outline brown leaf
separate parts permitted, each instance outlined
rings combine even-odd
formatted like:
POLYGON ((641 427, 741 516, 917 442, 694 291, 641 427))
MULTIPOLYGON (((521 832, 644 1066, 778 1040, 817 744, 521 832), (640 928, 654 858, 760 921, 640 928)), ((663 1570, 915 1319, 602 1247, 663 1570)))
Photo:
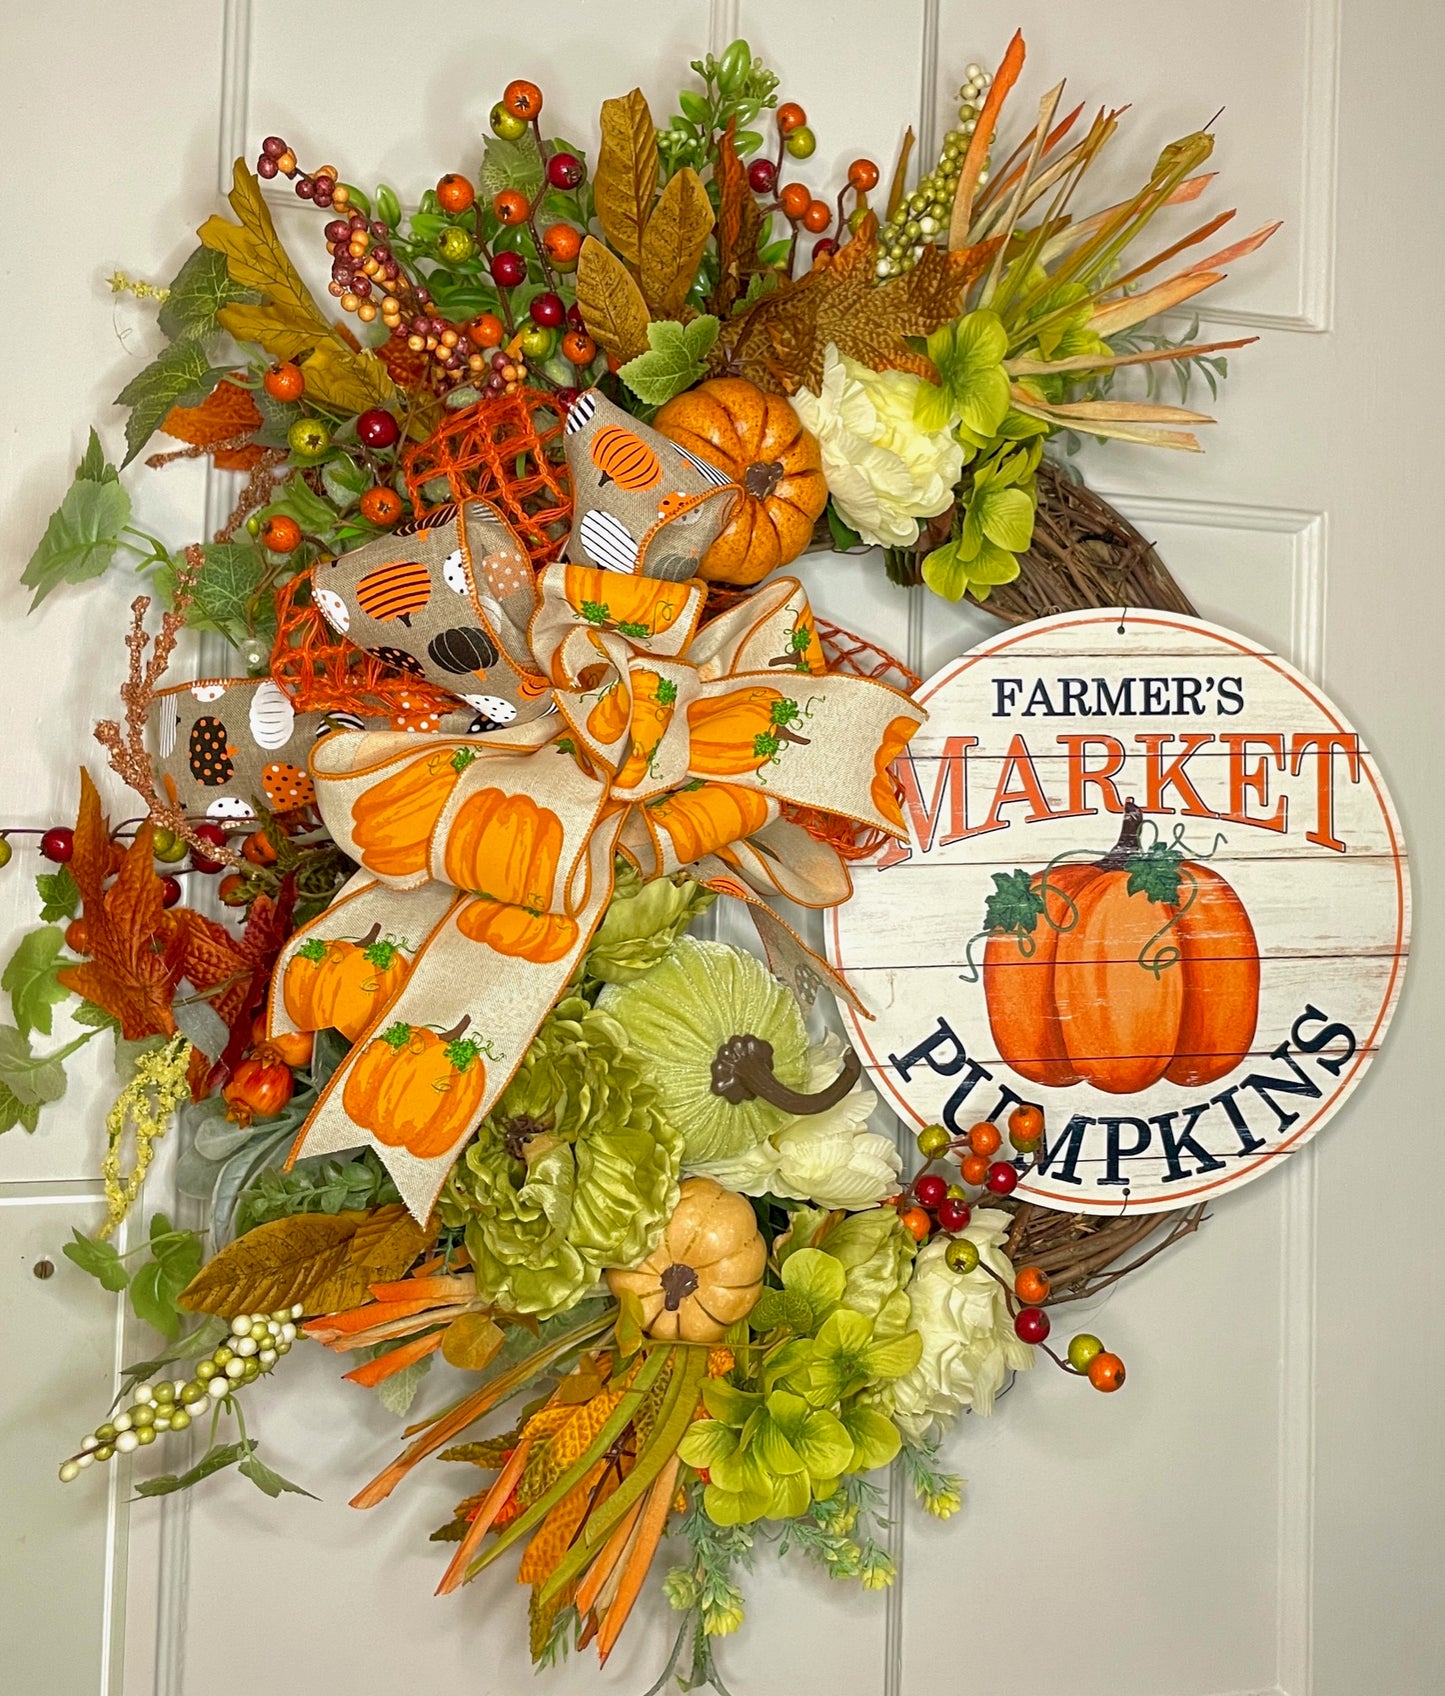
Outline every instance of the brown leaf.
POLYGON ((593 181, 597 217, 612 248, 635 270, 642 266, 644 232, 657 195, 658 157, 655 127, 646 100, 639 88, 623 97, 604 101, 601 108, 601 142, 593 181))
POLYGON ((690 167, 685 167, 669 180, 646 226, 642 241, 641 280, 643 293, 654 317, 665 319, 679 318, 714 223, 713 209, 699 175, 690 167))
POLYGON ((71 869, 81 893, 87 933, 85 962, 64 968, 57 977, 66 987, 116 1016, 127 1041, 176 1032, 171 1007, 181 970, 182 943, 177 928, 165 912, 161 882, 154 871, 154 829, 149 820, 142 824, 120 862, 110 888, 104 887, 115 851, 94 785, 84 772, 71 869))
POLYGON ((582 243, 577 272, 577 302, 588 331, 609 355, 621 363, 647 350, 648 309, 638 285, 621 261, 596 238, 589 236, 582 243))
POLYGON ((181 1307, 231 1318, 240 1313, 270 1312, 300 1303, 307 1315, 337 1312, 365 1301, 371 1283, 400 1277, 428 1246, 436 1230, 417 1225, 400 1202, 372 1210, 291 1216, 259 1226, 217 1252, 179 1297, 181 1307))
POLYGON ((250 435, 262 425, 262 419, 248 391, 230 378, 222 380, 201 405, 193 407, 175 407, 167 414, 160 427, 164 433, 191 445, 211 450, 217 469, 248 470, 265 454, 265 449, 252 445, 234 446, 216 451, 217 445, 250 435))
POLYGON ((281 243, 255 177, 238 158, 228 199, 239 223, 233 223, 216 213, 197 232, 203 245, 224 254, 230 276, 236 282, 263 295, 262 304, 232 304, 218 314, 221 325, 239 341, 257 342, 276 360, 304 358, 308 390, 319 403, 353 414, 396 396, 387 368, 371 353, 348 346, 311 297, 281 243))
POLYGON ((441 1347, 443 1358, 451 1365, 461 1370, 482 1371, 499 1352, 505 1339, 505 1333, 489 1315, 478 1312, 460 1314, 445 1330, 441 1347))
POLYGON ((733 138, 736 120, 731 118, 720 140, 716 176, 720 197, 718 220, 719 278, 709 302, 709 310, 720 318, 724 318, 743 291, 745 278, 756 266, 757 243, 764 217, 747 181, 746 171, 736 151, 733 138))
POLYGON ((784 394, 800 387, 816 389, 821 382, 825 350, 833 342, 842 354, 876 370, 902 369, 930 378, 937 375, 926 357, 909 346, 905 337, 923 337, 960 315, 967 291, 989 260, 996 244, 986 243, 952 254, 930 245, 915 268, 880 285, 876 281, 876 220, 870 215, 854 238, 827 263, 819 264, 795 282, 786 282, 726 324, 723 368, 784 394))

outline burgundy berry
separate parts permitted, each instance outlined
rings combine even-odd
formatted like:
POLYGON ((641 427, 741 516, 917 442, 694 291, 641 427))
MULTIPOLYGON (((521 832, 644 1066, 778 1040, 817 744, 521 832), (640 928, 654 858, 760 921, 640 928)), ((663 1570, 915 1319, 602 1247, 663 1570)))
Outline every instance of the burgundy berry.
POLYGON ((561 387, 554 391, 553 399, 561 409, 564 416, 579 397, 582 391, 574 387, 561 387))
POLYGON ((560 326, 565 320, 565 309, 563 301, 557 294, 550 292, 543 292, 534 297, 530 302, 529 309, 530 316, 539 327, 553 328, 560 326))
POLYGON ((567 310, 566 318, 568 327, 572 329, 585 330, 585 321, 579 307, 575 302, 567 310))
POLYGON ((279 169, 276 161, 268 156, 262 155, 257 161, 256 168, 258 176, 265 180, 274 179, 278 174, 279 169))
POLYGON ((367 446, 374 449, 386 449, 395 444, 399 438, 400 432, 399 425, 392 413, 382 408, 375 408, 362 413, 357 419, 357 436, 367 446))
POLYGON ((525 281, 527 272, 526 262, 520 254, 513 250, 503 249, 493 255, 490 266, 491 277, 498 287, 508 289, 518 287, 525 281))
POLYGON ((64 863, 71 860, 74 849, 74 831, 67 827, 53 827, 45 832, 41 838, 40 849, 43 856, 52 863, 64 863))
POLYGON ((281 138, 273 135, 264 139, 262 145, 262 153, 269 158, 278 159, 287 151, 287 143, 281 138))
POLYGON ((937 1208, 947 1197, 947 1184, 944 1178, 938 1175, 925 1173, 916 1179, 913 1187, 915 1196, 919 1204, 931 1211, 937 1208))
POLYGON ((820 257, 836 252, 839 246, 835 239, 828 237, 823 237, 813 244, 811 251, 811 258, 815 263, 820 257))
POLYGON ((1004 1195, 1012 1193, 1019 1183, 1019 1175, 1015 1167, 1008 1162, 996 1161, 989 1166, 984 1186, 993 1194, 1004 1195))
POLYGON ((346 220, 337 219, 329 222, 324 229, 325 238, 329 241, 336 243, 349 240, 350 226, 346 220))
POLYGON ((168 908, 173 906, 180 900, 182 891, 180 883, 174 876, 165 875, 160 880, 163 907, 168 908))
POLYGON ((937 1207, 937 1219, 940 1226, 944 1231, 956 1234, 966 1229, 971 1219, 971 1210, 966 1203, 953 1197, 946 1196, 937 1207))
MULTIPOLYGON (((195 827, 194 834, 197 839, 217 847, 224 847, 226 843, 226 834, 220 826, 212 823, 202 823, 195 827)), ((193 847, 191 851, 191 861, 192 869, 208 876, 221 870, 222 862, 210 859, 193 847)))
POLYGON ((577 156, 568 152, 558 152, 551 156, 547 164, 547 177, 552 187, 561 190, 575 189, 585 178, 585 166, 577 156))
POLYGON ((1036 1345, 1042 1343, 1050 1333, 1051 1325, 1047 1313, 1036 1307, 1027 1307, 1020 1310, 1014 1321, 1015 1332, 1020 1339, 1026 1343, 1036 1345))
POLYGON ((299 176, 295 184, 295 191, 298 197, 307 200, 314 199, 315 189, 314 180, 306 176, 299 176))
POLYGON ((749 184, 754 193, 761 195, 770 193, 776 181, 777 167, 771 160, 762 158, 754 160, 749 166, 747 172, 749 184))

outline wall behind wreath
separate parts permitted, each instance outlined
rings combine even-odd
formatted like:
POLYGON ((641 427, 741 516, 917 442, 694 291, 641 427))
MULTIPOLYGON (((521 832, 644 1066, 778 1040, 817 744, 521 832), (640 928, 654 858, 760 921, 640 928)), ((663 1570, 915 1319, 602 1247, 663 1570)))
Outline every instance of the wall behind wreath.
MULTIPOLYGON (((640 82, 660 115, 687 59, 742 32, 779 68, 821 137, 804 179, 819 186, 861 151, 889 162, 905 122, 937 134, 964 64, 996 57, 1016 23, 1028 34, 1035 92, 1067 72, 1075 97, 1134 103, 1131 165, 1224 106, 1218 159, 1245 228, 1283 214, 1287 229, 1220 298, 1209 324, 1247 325, 1265 339, 1237 361, 1203 462, 1120 448, 1082 455, 1091 479, 1145 529, 1206 615, 1275 643, 1339 700, 1378 748, 1418 864, 1413 971, 1387 1056, 1317 1148, 1221 1207, 1208 1230, 1109 1304, 1108 1332, 1132 1364, 1127 1396, 1081 1399, 1050 1373, 1019 1384, 991 1424, 964 1422, 952 1455, 972 1484, 966 1514, 946 1529, 909 1523, 894 1595, 849 1605, 785 1566, 754 1594, 752 1630, 725 1663, 736 1691, 887 1691, 962 1683, 989 1696, 1413 1696, 1435 1688, 1445 1643, 1433 1577, 1444 1508, 1435 1208, 1444 1172, 1432 1103, 1445 948, 1434 889, 1445 831, 1436 741, 1442 625, 1437 538, 1444 532, 1434 410, 1445 376, 1436 323, 1444 258, 1430 116, 1445 17, 1415 0, 1070 0, 745 1, 497 0, 486 8, 439 0, 416 17, 376 0, 310 4, 74 0, 9 17, 2 79, 5 393, 0 449, 0 675, 6 679, 3 819, 46 824, 72 808, 76 766, 121 674, 120 624, 135 587, 122 574, 26 617, 17 576, 94 420, 154 346, 146 316, 105 288, 111 269, 168 279, 238 154, 276 130, 359 178, 419 187, 474 161, 487 110, 510 75, 532 75, 586 140, 600 99, 640 82)), ((55 1458, 107 1394, 115 1358, 145 1350, 108 1329, 108 1300, 58 1255, 71 1224, 92 1222, 109 1062, 99 1055, 40 1137, 0 1139, 0 1653, 15 1690, 189 1696, 218 1675, 237 1687, 389 1688, 405 1680, 507 1696, 534 1687, 521 1657, 520 1592, 500 1573, 447 1604, 431 1600, 436 1564, 424 1541, 455 1493, 438 1475, 363 1522, 343 1502, 394 1443, 392 1421, 323 1361, 298 1359, 260 1413, 274 1462, 325 1499, 268 1504, 242 1482, 144 1507, 53 1484, 55 1458)), ((993 624, 885 585, 873 562, 820 559, 806 573, 817 605, 931 670, 993 624)), ((178 542, 215 525, 227 492, 185 464, 151 480, 142 521, 178 542)), ((578 1667, 550 1688, 643 1690, 667 1622, 630 1631, 604 1679, 578 1667)), ((0 921, 9 935, 33 917, 32 855, 22 850, 0 879, 0 921)), ((307 214, 278 198, 289 236, 307 214)))

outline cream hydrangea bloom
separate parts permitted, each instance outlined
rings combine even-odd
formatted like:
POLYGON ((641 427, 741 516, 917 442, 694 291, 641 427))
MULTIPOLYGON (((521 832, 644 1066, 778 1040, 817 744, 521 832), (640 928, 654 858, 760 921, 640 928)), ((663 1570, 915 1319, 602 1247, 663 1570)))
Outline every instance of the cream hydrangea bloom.
POLYGON ((789 398, 805 426, 820 441, 826 482, 840 514, 866 543, 892 547, 909 546, 919 537, 919 519, 936 516, 948 507, 962 470, 963 452, 951 429, 925 431, 914 423, 914 401, 923 380, 913 373, 893 370, 876 372, 842 355, 832 343, 827 348, 820 392, 800 390, 789 398))
MULTIPOLYGON (((876 1105, 876 1094, 859 1086, 824 1113, 791 1118, 777 1131, 737 1157, 687 1168, 688 1172, 712 1178, 726 1187, 748 1195, 771 1194, 832 1209, 858 1210, 873 1206, 899 1188, 902 1159, 892 1139, 868 1130, 868 1120, 876 1105)), ((844 1046, 832 1033, 810 1048, 808 1091, 820 1090, 838 1075, 844 1046)))
POLYGON ((951 1238, 938 1236, 919 1252, 907 1291, 911 1306, 911 1325, 924 1339, 919 1364, 893 1386, 893 1416, 905 1435, 918 1441, 936 1421, 945 1426, 965 1407, 987 1416, 1009 1372, 1032 1368, 1036 1351, 1016 1337, 1005 1299, 1005 1286, 1012 1287, 1014 1271, 1002 1249, 1010 1222, 1009 1215, 995 1209, 976 1210, 964 1235, 979 1249, 980 1265, 965 1275, 949 1269, 944 1257, 951 1238), (1004 1284, 983 1268, 988 1265, 1004 1284))

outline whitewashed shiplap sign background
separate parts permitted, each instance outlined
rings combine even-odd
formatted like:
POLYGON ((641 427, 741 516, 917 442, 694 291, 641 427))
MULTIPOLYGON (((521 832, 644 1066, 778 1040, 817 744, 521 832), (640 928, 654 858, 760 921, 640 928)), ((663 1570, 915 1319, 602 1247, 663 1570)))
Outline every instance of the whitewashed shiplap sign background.
MULTIPOLYGON (((793 1564, 762 1563, 745 1636, 722 1652, 735 1695, 965 1688, 990 1696, 1426 1696, 1445 1657, 1436 1560, 1445 1504, 1438 1433, 1442 1356, 1419 1317, 1441 1305, 1434 1211, 1445 1173, 1434 1102, 1445 951, 1438 901, 1445 823, 1435 738, 1440 639, 1438 412, 1445 352, 1431 335, 1445 259, 1433 124, 1445 13, 1409 0, 944 0, 553 0, 438 1, 415 18, 382 0, 220 0, 77 0, 7 15, 3 85, 6 395, 0 446, 0 672, 6 682, 5 819, 46 825, 74 805, 74 767, 123 672, 118 633, 135 586, 124 572, 26 616, 17 577, 96 419, 114 447, 120 422, 107 403, 156 349, 145 315, 110 300, 103 279, 116 265, 163 282, 179 267, 239 156, 280 132, 359 179, 419 188, 476 162, 489 108, 511 75, 539 79, 562 127, 592 145, 597 102, 637 84, 665 111, 688 59, 743 32, 783 73, 821 138, 804 180, 822 186, 861 152, 889 162, 905 124, 940 135, 964 64, 993 58, 1022 24, 1035 93, 1067 74, 1073 97, 1132 104, 1117 189, 1168 140, 1224 109, 1216 165, 1244 229, 1283 215, 1281 236, 1211 298, 1207 324, 1247 325, 1264 339, 1237 359, 1202 462, 1119 448, 1082 454, 1089 477, 1151 537, 1203 613, 1286 656, 1369 734, 1415 855, 1414 959, 1387 1050, 1321 1142, 1218 1206, 1205 1231, 1084 1319, 1129 1360, 1126 1392, 1106 1399, 1043 1371, 1020 1383, 992 1422, 966 1421, 948 1452, 971 1482, 964 1518, 944 1527, 895 1514, 901 1582, 887 1597, 857 1597, 793 1564)), ((257 1422, 270 1459, 324 1499, 270 1504, 242 1480, 133 1508, 117 1471, 110 1499, 54 1486, 53 1460, 107 1398, 114 1361, 147 1353, 145 1337, 102 1336, 112 1306, 58 1255, 72 1225, 93 1222, 110 1061, 99 1053, 40 1137, 0 1140, 0 1641, 5 1687, 78 1696, 194 1696, 215 1684, 367 1692, 417 1684, 493 1696, 647 1688, 669 1625, 664 1607, 638 1617, 602 1678, 582 1664, 537 1684, 525 1664, 524 1593, 503 1575, 441 1603, 427 1535, 459 1492, 446 1468, 364 1522, 343 1503, 395 1448, 395 1423, 325 1361, 294 1354, 257 1422)), ((890 588, 875 560, 810 561, 807 588, 821 615, 870 634, 927 677, 998 628, 989 617, 890 588)), ((184 465, 145 482, 141 521, 179 544, 222 522, 231 490, 184 465)), ((25 855, 0 880, 5 946, 35 915, 25 855)), ((273 203, 289 244, 313 243, 315 215, 279 196, 273 203)))

